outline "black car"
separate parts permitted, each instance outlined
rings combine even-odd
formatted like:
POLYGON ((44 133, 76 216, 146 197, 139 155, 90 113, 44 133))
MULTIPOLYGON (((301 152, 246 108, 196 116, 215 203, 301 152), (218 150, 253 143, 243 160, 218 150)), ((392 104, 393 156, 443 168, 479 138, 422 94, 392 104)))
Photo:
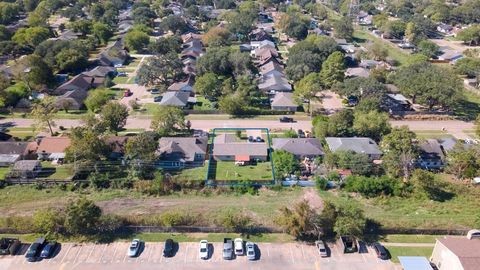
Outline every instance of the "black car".
POLYGON ((46 245, 45 246, 41 252, 40 257, 41 258, 50 258, 54 253, 58 245, 59 244, 55 241, 51 241, 46 245))
POLYGON ((161 101, 163 97, 161 96, 157 96, 155 97, 154 98, 154 102, 161 102, 161 101))
POLYGON ((294 122, 293 118, 289 117, 282 117, 278 120, 281 122, 289 123, 293 123, 294 122))
POLYGON ((163 253, 163 256, 166 257, 172 257, 174 252, 174 246, 175 244, 173 240, 171 239, 167 239, 165 242, 163 253))
POLYGON ((384 246, 378 243, 375 243, 373 246, 374 249, 377 255, 377 257, 383 260, 387 260, 388 258, 388 253, 384 246))
POLYGON ((25 255, 25 258, 30 262, 35 262, 38 258, 43 248, 46 243, 46 239, 44 238, 38 238, 28 249, 25 255))

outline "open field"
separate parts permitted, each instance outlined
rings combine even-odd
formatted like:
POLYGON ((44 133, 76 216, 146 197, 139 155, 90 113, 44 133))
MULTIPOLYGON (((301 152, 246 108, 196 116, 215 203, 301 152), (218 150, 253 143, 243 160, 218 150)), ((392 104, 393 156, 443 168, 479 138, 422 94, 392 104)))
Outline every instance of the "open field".
MULTIPOLYGON (((473 227, 478 217, 478 207, 480 207, 480 188, 476 187, 469 187, 462 184, 450 184, 444 192, 444 202, 411 197, 407 198, 397 197, 381 197, 369 199, 358 197, 348 199, 358 201, 364 210, 367 217, 380 223, 383 228, 400 228, 449 229, 469 228, 473 227)), ((321 197, 325 199, 336 200, 343 196, 348 196, 346 193, 320 192, 321 197)))
POLYGON ((175 193, 171 195, 158 197, 149 197, 133 190, 117 190, 113 189, 100 191, 87 190, 75 192, 64 191, 59 188, 54 188, 39 190, 32 186, 8 186, 0 190, 0 212, 4 213, 4 217, 11 216, 31 216, 36 209, 55 208, 63 208, 73 200, 84 196, 94 201, 107 213, 113 213, 121 216, 143 219, 147 218, 151 220, 156 215, 169 211, 176 211, 186 213, 195 218, 200 224, 205 223, 211 225, 213 220, 226 211, 240 212, 250 216, 255 223, 266 226, 274 226, 273 220, 279 208, 290 205, 294 202, 302 199, 304 190, 297 188, 289 188, 278 191, 260 189, 258 195, 240 195, 233 193, 218 193, 214 190, 208 191, 183 194, 175 193))
POLYGON ((217 162, 216 172, 216 176, 215 180, 230 180, 234 181, 251 180, 259 180, 272 181, 272 168, 270 162, 259 162, 255 164, 257 165, 238 166, 233 162, 217 162))

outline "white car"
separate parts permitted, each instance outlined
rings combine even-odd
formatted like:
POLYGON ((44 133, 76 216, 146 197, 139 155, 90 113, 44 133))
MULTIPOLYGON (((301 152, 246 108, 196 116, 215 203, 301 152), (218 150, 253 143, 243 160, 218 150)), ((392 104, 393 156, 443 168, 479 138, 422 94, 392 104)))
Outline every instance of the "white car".
POLYGON ((200 242, 199 255, 201 259, 206 260, 207 260, 209 255, 208 248, 208 241, 206 240, 201 240, 200 242))
POLYGON ((134 239, 129 247, 127 254, 129 257, 133 257, 137 256, 140 249, 140 245, 141 243, 139 239, 134 239))
POLYGON ((234 241, 234 245, 235 255, 238 256, 242 256, 244 255, 243 240, 240 238, 236 238, 234 241))
POLYGON ((247 242, 246 245, 246 253, 248 260, 255 260, 256 258, 255 250, 255 246, 254 243, 250 242, 247 242))

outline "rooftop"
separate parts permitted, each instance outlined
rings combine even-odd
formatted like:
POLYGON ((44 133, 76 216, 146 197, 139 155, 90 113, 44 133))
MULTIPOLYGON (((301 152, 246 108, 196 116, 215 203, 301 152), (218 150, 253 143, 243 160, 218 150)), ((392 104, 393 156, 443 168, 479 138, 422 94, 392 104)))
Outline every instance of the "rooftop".
POLYGON ((440 238, 436 239, 458 257, 462 265, 464 270, 478 270, 478 266, 480 265, 480 239, 469 239, 465 237, 453 237, 448 237, 440 238))

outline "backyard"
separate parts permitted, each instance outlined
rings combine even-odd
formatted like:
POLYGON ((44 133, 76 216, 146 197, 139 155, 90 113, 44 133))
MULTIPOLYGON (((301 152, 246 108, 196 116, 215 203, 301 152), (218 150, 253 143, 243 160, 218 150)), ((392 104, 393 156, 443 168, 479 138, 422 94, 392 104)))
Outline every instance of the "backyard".
POLYGON ((233 162, 217 162, 216 169, 216 176, 215 180, 221 180, 244 181, 257 181, 259 180, 272 181, 272 166, 270 162, 259 162, 253 165, 238 166, 233 162))

